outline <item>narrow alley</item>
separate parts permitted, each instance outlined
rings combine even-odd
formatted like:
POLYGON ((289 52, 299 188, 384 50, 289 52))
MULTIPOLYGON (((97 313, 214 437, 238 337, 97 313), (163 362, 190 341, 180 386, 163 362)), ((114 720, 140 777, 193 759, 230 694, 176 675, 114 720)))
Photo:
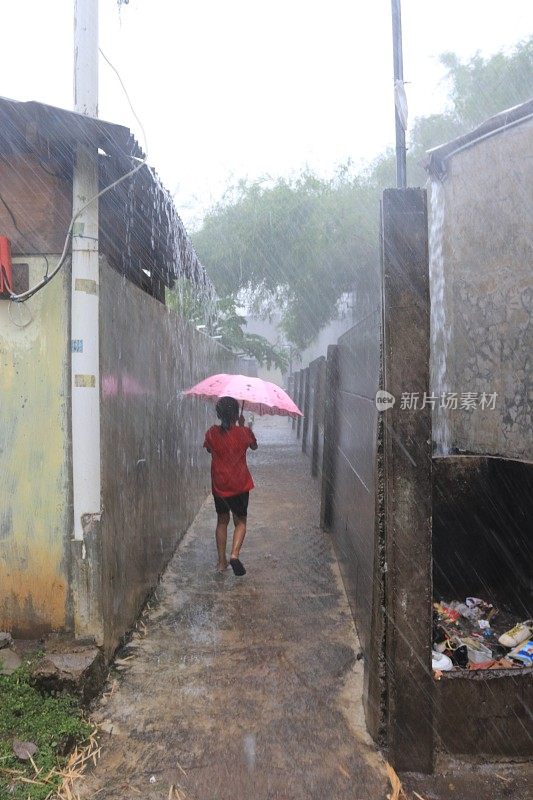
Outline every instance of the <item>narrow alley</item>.
POLYGON ((249 458, 256 485, 251 497, 248 534, 242 557, 249 573, 242 579, 215 573, 214 510, 209 497, 181 543, 162 580, 144 632, 136 634, 119 661, 123 669, 111 679, 112 691, 101 700, 95 716, 104 729, 101 758, 77 788, 81 797, 107 800, 140 797, 152 800, 173 796, 172 785, 189 800, 279 799, 306 800, 328 798, 358 800, 385 799, 388 784, 384 764, 365 729, 361 702, 363 671, 358 641, 329 537, 318 526, 318 492, 286 419, 262 418, 255 427, 260 449, 249 458))
POLYGON ((525 0, 411 0, 383 3, 278 3, 81 0, 17 3, 5 5, 0 130, 0 800, 533 800, 533 414, 531 398, 533 115, 533 18, 525 20, 525 0))

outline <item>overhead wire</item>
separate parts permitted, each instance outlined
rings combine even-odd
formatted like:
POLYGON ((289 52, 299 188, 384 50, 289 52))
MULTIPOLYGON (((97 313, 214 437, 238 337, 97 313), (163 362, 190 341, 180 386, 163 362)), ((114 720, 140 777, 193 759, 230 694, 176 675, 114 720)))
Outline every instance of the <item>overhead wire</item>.
POLYGON ((52 280, 62 267, 66 259, 68 252, 68 248, 74 224, 78 218, 91 204, 137 172, 146 163, 146 155, 134 168, 118 178, 91 198, 84 204, 80 208, 72 217, 68 228, 62 252, 59 260, 56 266, 51 273, 43 278, 40 282, 30 289, 23 293, 19 294, 10 293, 10 297, 13 302, 24 302, 32 297, 52 280))
MULTIPOLYGON (((123 90, 133 116, 138 124, 144 140, 144 149, 146 153, 150 152, 145 128, 141 120, 137 114, 133 105, 126 87, 119 72, 100 47, 99 49, 100 53, 109 66, 115 73, 123 90)), ((188 241, 188 246, 192 251, 190 258, 192 263, 188 265, 191 272, 191 279, 193 279, 195 269, 197 280, 205 285, 209 283, 205 270, 198 260, 192 242, 188 241)), ((166 211, 173 219, 169 221, 169 227, 176 223, 182 230, 182 235, 187 239, 187 235, 180 217, 174 205, 171 201, 171 207, 166 211)), ((153 264, 151 267, 153 273, 159 280, 166 282, 167 278, 165 270, 153 264)), ((168 198, 172 201, 174 196, 168 193, 168 198)), ((151 170, 154 181, 156 178, 155 172, 151 170)), ((131 237, 136 237, 135 232, 130 232, 131 237)))
POLYGON ((137 114, 131 101, 129 94, 123 81, 117 69, 105 54, 101 48, 98 49, 100 53, 109 66, 115 73, 123 90, 131 111, 141 130, 144 141, 144 150, 146 154, 148 151, 148 142, 145 129, 141 120, 137 114))

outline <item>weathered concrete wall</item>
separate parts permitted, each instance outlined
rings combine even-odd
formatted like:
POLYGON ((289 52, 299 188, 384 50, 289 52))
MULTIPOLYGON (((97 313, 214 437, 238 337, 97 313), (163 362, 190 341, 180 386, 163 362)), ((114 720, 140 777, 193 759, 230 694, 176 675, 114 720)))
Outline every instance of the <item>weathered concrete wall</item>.
POLYGON ((513 669, 506 670, 479 670, 472 672, 455 672, 445 673, 440 681, 435 682, 435 721, 436 745, 439 750, 449 754, 476 758, 476 760, 512 759, 533 756, 533 718, 531 714, 533 703, 533 668, 513 669))
MULTIPOLYGON (((204 430, 214 419, 198 401, 180 399, 177 392, 212 371, 248 371, 256 365, 235 360, 227 351, 172 317, 164 306, 131 284, 132 279, 159 298, 179 272, 206 286, 207 279, 166 192, 147 170, 141 170, 131 188, 123 186, 102 198, 100 221, 100 250, 103 255, 101 294, 102 374, 102 434, 103 518, 90 520, 84 542, 72 541, 72 492, 70 468, 70 270, 66 267, 23 308, 0 299, 0 624, 17 634, 34 637, 55 629, 93 638, 110 652, 125 632, 205 494, 209 480, 209 463, 201 448, 204 430)), ((13 255, 28 252, 61 253, 71 214, 72 200, 71 148, 81 130, 68 132, 52 108, 54 141, 43 139, 35 125, 19 120, 19 127, 6 123, 2 130, 0 232, 11 239, 13 255)), ((120 155, 117 160, 102 157, 100 178, 103 184, 123 173, 120 155)), ((25 283, 32 285, 44 275, 45 259, 20 257, 31 265, 25 283)), ((24 291, 22 271, 17 269, 15 291, 24 291)), ((49 255, 50 271, 57 259, 49 255)))
MULTIPOLYGON (((53 281, 22 307, 0 299, 0 628, 9 629, 16 635, 36 637, 68 624, 68 571, 66 550, 71 529, 69 401, 69 329, 70 271, 64 268, 53 281)), ((43 276, 44 264, 42 257, 24 258, 29 265, 29 280, 32 285, 43 276)), ((49 255, 50 269, 57 263, 55 257, 49 255)))
POLYGON ((305 451, 312 459, 313 433, 314 421, 316 385, 316 367, 314 362, 309 364, 307 376, 307 384, 306 391, 307 395, 304 401, 304 408, 306 408, 306 414, 307 420, 306 424, 305 451))
MULTIPOLYGON (((478 457, 432 458, 431 403, 405 404, 405 395, 430 395, 429 348, 429 289, 426 202, 423 190, 385 190, 382 209, 382 274, 360 276, 363 284, 355 291, 357 324, 328 349, 327 357, 321 523, 333 535, 345 584, 365 656, 365 712, 370 733, 388 747, 388 758, 398 770, 431 771, 436 748, 455 754, 501 757, 530 754, 532 741, 528 705, 532 685, 527 670, 505 674, 455 674, 435 683, 431 671, 432 589, 432 514, 433 510, 436 591, 462 597, 471 593, 499 597, 506 604, 512 601, 519 616, 530 616, 531 508, 531 465, 519 460, 478 457), (394 404, 378 415, 374 400, 380 386, 395 396, 394 404)), ((294 377, 296 387, 303 370, 294 377)))
POLYGON ((308 366, 302 370, 302 401, 299 407, 303 414, 301 422, 302 446, 302 452, 307 453, 309 452, 310 423, 310 405, 311 401, 310 382, 310 368, 308 366))
MULTIPOLYGON (((297 378, 297 397, 296 404, 300 410, 304 413, 305 387, 305 367, 296 374, 297 378)), ((298 438, 302 437, 303 423, 303 418, 299 416, 296 420, 296 433, 298 438)))
MULTIPOLYGON (((377 412, 374 399, 378 388, 379 370, 380 312, 379 305, 370 316, 364 315, 354 327, 340 338, 338 345, 337 435, 335 459, 336 488, 333 503, 333 532, 342 571, 363 648, 367 650, 370 645, 372 617, 372 590, 374 574, 375 539, 375 468, 377 433, 377 412)), ((379 303, 379 295, 373 300, 379 303)))
POLYGON ((101 268, 101 360, 103 513, 101 527, 102 610, 104 621, 104 641, 107 651, 111 651, 128 628, 209 490, 209 458, 202 449, 204 431, 216 420, 213 407, 194 399, 180 396, 180 392, 211 373, 239 371, 242 367, 230 353, 183 321, 161 304, 118 275, 103 262, 101 268))
MULTIPOLYGON (((300 371, 296 371, 292 377, 292 394, 291 396, 297 406, 300 408, 299 404, 300 400, 300 371)), ((297 418, 292 418, 292 427, 293 431, 298 432, 298 422, 297 418)))
MULTIPOLYGON (((131 623, 209 490, 209 460, 202 448, 204 430, 215 422, 214 409, 197 400, 180 397, 179 392, 214 371, 246 371, 249 365, 234 358, 229 352, 176 317, 166 307, 119 275, 101 259, 101 280, 102 520, 89 530, 84 544, 71 542, 72 524, 70 457, 70 361, 69 336, 70 270, 66 268, 44 289, 22 308, 0 300, 0 626, 22 636, 36 637, 56 629, 92 637, 110 653, 131 623)), ((30 285, 42 276, 43 260, 35 257, 28 260, 30 285)), ((51 269, 56 260, 49 256, 51 269)))
POLYGON ((72 212, 72 184, 70 175, 65 175, 57 165, 43 165, 37 156, 27 152, 23 154, 12 153, 0 160, 0 183, 2 197, 9 209, 0 201, 0 232, 10 239, 12 254, 43 253, 61 253, 72 212))
POLYGON ((370 734, 388 746, 390 759, 398 769, 430 771, 433 753, 431 701, 421 705, 420 696, 432 698, 430 663, 431 605, 431 436, 429 408, 405 410, 399 401, 403 392, 428 392, 429 383, 429 289, 426 199, 423 190, 385 190, 382 208, 382 271, 359 273, 355 294, 356 324, 328 349, 326 383, 327 387, 321 521, 333 534, 341 570, 363 648, 365 660, 365 713, 370 734), (379 414, 375 396, 380 387, 391 393, 397 402, 379 414))
POLYGON ((442 251, 443 287, 439 288, 434 276, 432 286, 433 300, 437 292, 440 314, 433 314, 432 388, 437 391, 471 392, 497 393, 496 409, 452 410, 436 409, 434 415, 434 437, 443 443, 443 452, 464 451, 533 461, 532 408, 528 393, 531 376, 533 289, 533 240, 531 225, 531 187, 533 183, 533 124, 530 120, 475 144, 450 158, 447 176, 432 203, 433 226, 442 225, 442 251), (444 319, 444 333, 435 329, 439 316, 444 319))
POLYGON ((334 506, 337 482, 336 472, 337 456, 337 432, 338 428, 337 415, 338 385, 338 344, 328 346, 325 370, 324 425, 323 458, 321 488, 320 525, 324 530, 331 531, 334 520, 334 506))
MULTIPOLYGON (((432 180, 431 238, 432 348, 432 394, 456 392, 458 408, 443 408, 438 400, 433 415, 433 436, 439 457, 433 460, 433 577, 436 596, 449 599, 475 594, 512 609, 520 619, 532 615, 531 575, 532 549, 531 539, 533 438, 530 396, 532 337, 531 333, 533 241, 531 234, 531 186, 533 182, 533 121, 528 121, 498 132, 453 154, 454 143, 439 149, 446 168, 444 182, 432 180), (481 407, 483 393, 489 399, 496 392, 495 407, 481 407), (459 407, 469 392, 473 408, 459 407)), ((531 670, 501 670, 446 674, 434 687, 436 747, 449 754, 480 758, 510 758, 532 755, 531 670)))
MULTIPOLYGON (((485 598, 496 605, 514 611, 517 620, 530 618, 533 613, 531 566, 533 562, 533 541, 530 531, 533 514, 533 465, 520 461, 481 456, 448 456, 433 459, 433 573, 435 597, 448 600, 473 595, 485 598)), ((533 721, 529 712, 533 699, 532 669, 449 673, 435 684, 435 701, 437 748, 449 754, 493 758, 511 758, 533 754, 533 721)))
POLYGON ((380 269, 358 271, 354 297, 354 326, 340 338, 337 345, 328 349, 326 393, 322 521, 332 532, 340 567, 365 657, 365 708, 369 730, 376 739, 382 732, 382 680, 383 586, 380 567, 382 541, 379 536, 376 516, 377 478, 378 417, 375 401, 376 393, 380 386, 381 292, 380 269))
MULTIPOLYGON (((386 574, 385 607, 386 620, 385 637, 387 700, 387 723, 389 758, 396 770, 430 772, 433 764, 433 711, 431 701, 433 682, 431 671, 432 591, 431 553, 431 409, 405 409, 398 400, 383 416, 383 477, 386 574)), ((382 207, 383 272, 383 387, 397 399, 405 392, 429 392, 430 323, 426 192, 420 189, 390 190, 384 191, 382 207)))
POLYGON ((311 473, 313 477, 321 477, 323 464, 324 419, 325 413, 325 392, 326 370, 326 359, 322 356, 312 361, 309 367, 309 432, 311 467, 311 473))
POLYGON ((533 517, 533 465, 529 463, 481 456, 451 456, 433 459, 433 569, 435 597, 448 600, 473 596, 485 597, 492 603, 512 609, 519 619, 529 618, 533 613, 533 585, 531 579, 531 565, 533 561, 533 538, 531 534, 531 521, 533 517))

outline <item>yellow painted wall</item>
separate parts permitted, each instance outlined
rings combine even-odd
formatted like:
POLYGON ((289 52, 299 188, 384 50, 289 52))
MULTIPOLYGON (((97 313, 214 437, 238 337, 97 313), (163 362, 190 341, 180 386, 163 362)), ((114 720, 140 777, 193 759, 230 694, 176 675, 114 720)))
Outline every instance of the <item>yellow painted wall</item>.
MULTIPOLYGON (((66 549, 70 536, 69 413, 69 311, 70 271, 65 269, 23 307, 0 300, 0 629, 11 630, 19 635, 33 636, 65 626, 67 596, 66 549)), ((42 276, 43 259, 20 259, 30 264, 30 286, 42 276)), ((56 260, 50 256, 50 268, 56 260)))

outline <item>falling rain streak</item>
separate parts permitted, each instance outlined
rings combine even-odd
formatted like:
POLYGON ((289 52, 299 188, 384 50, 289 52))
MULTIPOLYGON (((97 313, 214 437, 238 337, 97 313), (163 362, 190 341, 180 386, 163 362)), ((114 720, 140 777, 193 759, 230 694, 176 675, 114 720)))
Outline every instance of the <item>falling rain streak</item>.
MULTIPOLYGON (((430 185, 429 267, 431 304, 431 380, 431 386, 434 393, 440 398, 451 390, 447 380, 447 362, 450 337, 450 323, 446 318, 446 291, 443 250, 443 241, 445 217, 445 197, 441 180, 432 179, 430 185)), ((437 411, 433 416, 433 439, 437 455, 447 455, 450 446, 448 421, 445 412, 437 411)))
MULTIPOLYGON (((529 799, 533 750, 532 441, 531 380, 533 120, 533 40, 519 0, 483 0, 437 2, 438 28, 421 0, 404 0, 403 43, 399 4, 345 4, 270 4, 267 16, 254 3, 189 3, 74 0, 76 112, 24 97, 0 98, 0 798, 40 800, 46 797, 168 800, 430 800, 529 799), (98 82, 106 98, 112 82, 139 132, 98 117, 98 82), (185 227, 187 208, 174 200, 192 170, 196 225, 185 227), (270 168, 301 129, 294 164, 270 168), (216 159, 234 176, 222 192, 216 159), (516 16, 523 37, 505 33, 516 16), (114 40, 107 5, 120 21, 114 40)), ((54 44, 43 29, 43 53, 30 44, 37 5, 28 4, 22 32, 15 3, 4 7, 6 32, 26 43, 8 69, 37 80, 64 48, 57 13, 54 44)))

